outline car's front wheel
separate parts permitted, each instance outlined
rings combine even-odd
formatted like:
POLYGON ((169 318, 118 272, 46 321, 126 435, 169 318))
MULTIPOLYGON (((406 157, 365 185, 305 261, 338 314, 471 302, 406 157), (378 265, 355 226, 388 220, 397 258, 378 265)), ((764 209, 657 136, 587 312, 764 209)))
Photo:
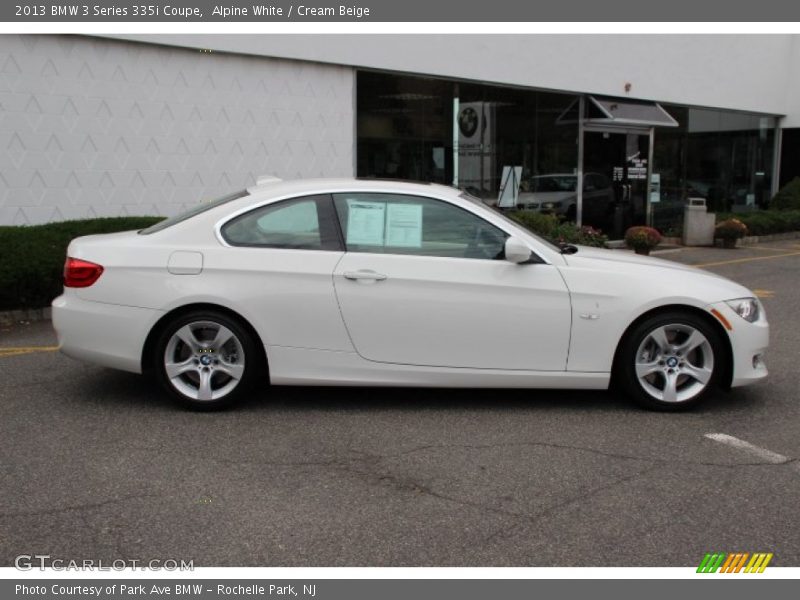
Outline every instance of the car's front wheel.
POLYGON ((250 335, 240 323, 224 314, 213 311, 196 311, 181 316, 169 323, 163 330, 156 345, 155 363, 157 376, 161 384, 174 399, 186 407, 199 410, 212 410, 226 407, 242 396, 251 386, 260 361, 260 356, 250 335))
POLYGON ((642 406, 650 409, 670 411, 687 409, 697 404, 716 387, 725 359, 721 337, 714 327, 701 318, 689 312, 676 311, 653 316, 639 324, 630 332, 623 343, 619 359, 618 374, 620 382, 632 399, 642 406))

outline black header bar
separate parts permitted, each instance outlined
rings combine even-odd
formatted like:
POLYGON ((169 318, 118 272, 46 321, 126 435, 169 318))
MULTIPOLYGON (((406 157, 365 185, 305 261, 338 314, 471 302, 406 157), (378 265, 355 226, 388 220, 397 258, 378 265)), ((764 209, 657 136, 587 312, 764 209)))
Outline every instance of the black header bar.
POLYGON ((800 22, 800 3, 783 0, 631 0, 471 0, 329 0, 272 0, 263 3, 243 0, 227 0, 221 3, 210 0, 93 0, 89 2, 74 2, 67 0, 41 0, 28 2, 12 0, 0 3, 0 19, 4 22, 137 22, 144 23, 167 22, 409 22, 721 22, 800 22))

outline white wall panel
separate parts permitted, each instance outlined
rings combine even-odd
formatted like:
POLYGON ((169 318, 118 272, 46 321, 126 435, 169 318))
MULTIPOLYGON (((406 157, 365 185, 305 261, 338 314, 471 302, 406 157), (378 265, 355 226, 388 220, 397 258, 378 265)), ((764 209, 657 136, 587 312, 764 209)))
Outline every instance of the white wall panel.
POLYGON ((284 178, 353 175, 353 69, 316 63, 193 51, 174 47, 74 36, 4 35, 0 37, 0 224, 31 224, 72 218, 145 214, 173 214, 199 201, 251 185, 259 174, 272 173, 284 178))
POLYGON ((794 84, 800 64, 795 35, 781 34, 753 35, 671 34, 647 35, 587 34, 475 35, 471 34, 325 35, 167 35, 124 35, 152 42, 210 48, 260 55, 293 58, 548 89, 631 97, 683 104, 787 115, 795 122, 800 118, 800 87, 794 84), (626 82, 632 85, 629 93, 624 92, 626 82))

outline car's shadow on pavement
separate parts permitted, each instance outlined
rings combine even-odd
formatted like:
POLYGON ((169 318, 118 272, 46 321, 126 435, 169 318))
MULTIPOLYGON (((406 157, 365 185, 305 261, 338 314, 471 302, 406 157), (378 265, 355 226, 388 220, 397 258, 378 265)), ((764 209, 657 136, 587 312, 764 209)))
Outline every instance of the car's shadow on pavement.
MULTIPOLYGON (((258 386, 231 409, 248 413, 279 410, 284 411, 344 412, 353 411, 445 411, 449 410, 500 411, 508 410, 565 411, 580 413, 646 413, 618 391, 446 388, 272 386, 258 386)), ((157 383, 153 377, 103 369, 80 381, 84 384, 79 396, 86 402, 122 407, 166 411, 182 410, 157 383)), ((690 414, 727 413, 752 410, 764 402, 764 396, 752 390, 737 389, 730 391, 718 391, 693 410, 690 414)))
MULTIPOLYGON (((241 402, 240 408, 247 410, 257 410, 265 406, 279 407, 295 410, 322 411, 375 410, 396 410, 411 411, 461 409, 477 411, 519 410, 552 411, 564 411, 585 413, 630 412, 657 414, 639 407, 618 390, 582 390, 422 388, 342 387, 292 387, 274 386, 241 402)), ((747 410, 761 403, 761 399, 746 391, 735 390, 728 392, 719 390, 690 412, 697 414, 747 410)))
POLYGON ((501 410, 538 409, 615 410, 632 408, 624 399, 604 391, 453 388, 375 387, 294 387, 274 386, 242 403, 242 408, 254 410, 265 404, 295 410, 322 411, 353 411, 374 410, 411 411, 460 409, 496 411, 501 410))

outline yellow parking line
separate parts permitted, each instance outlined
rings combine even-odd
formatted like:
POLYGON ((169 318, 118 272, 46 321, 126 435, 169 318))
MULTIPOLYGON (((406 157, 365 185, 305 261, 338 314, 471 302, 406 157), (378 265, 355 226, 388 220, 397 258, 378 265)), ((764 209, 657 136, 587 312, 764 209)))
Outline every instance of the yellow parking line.
POLYGON ((735 259, 731 260, 697 264, 691 265, 700 268, 708 267, 749 262, 754 261, 769 260, 786 257, 795 256, 800 256, 800 252, 787 253, 774 255, 745 258, 735 259))
POLYGON ((27 346, 25 347, 0 347, 0 358, 4 357, 21 355, 42 352, 52 352, 58 350, 58 346, 27 346))
POLYGON ((743 246, 742 249, 755 250, 767 251, 776 252, 785 252, 794 248, 800 248, 800 246, 794 245, 790 247, 786 247, 778 248, 765 246, 755 245, 749 246, 743 246))

